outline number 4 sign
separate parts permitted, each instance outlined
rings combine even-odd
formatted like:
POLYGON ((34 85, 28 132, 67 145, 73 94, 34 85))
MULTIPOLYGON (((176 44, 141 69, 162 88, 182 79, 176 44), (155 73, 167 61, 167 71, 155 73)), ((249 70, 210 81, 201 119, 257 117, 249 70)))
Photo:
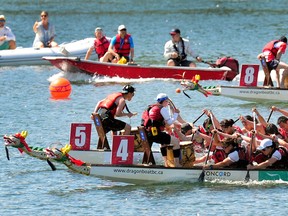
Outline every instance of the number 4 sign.
POLYGON ((133 163, 134 143, 134 136, 132 135, 114 135, 113 138, 112 152, 111 163, 114 164, 131 164, 133 163))
POLYGON ((240 78, 240 86, 257 86, 258 76, 259 69, 259 65, 254 65, 256 64, 250 65, 246 64, 248 65, 242 65, 241 73, 240 78))
POLYGON ((91 131, 91 123, 73 123, 71 124, 70 139, 70 143, 72 147, 72 150, 90 150, 91 131))

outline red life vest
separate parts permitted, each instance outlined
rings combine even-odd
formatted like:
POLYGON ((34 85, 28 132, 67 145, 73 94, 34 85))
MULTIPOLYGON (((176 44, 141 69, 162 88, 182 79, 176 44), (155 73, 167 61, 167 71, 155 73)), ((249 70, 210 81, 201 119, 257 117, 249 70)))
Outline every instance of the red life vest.
POLYGON ((115 102, 117 98, 122 97, 122 93, 120 92, 116 93, 115 93, 108 95, 101 103, 100 101, 99 108, 104 108, 108 110, 110 110, 111 115, 114 116, 115 116, 116 111, 117 107, 116 103, 115 102))
POLYGON ((105 36, 104 36, 100 39, 95 39, 94 41, 94 45, 95 51, 98 55, 98 59, 99 59, 104 56, 104 55, 107 51, 110 43, 109 42, 105 36))
POLYGON ((222 149, 215 149, 213 153, 212 158, 215 162, 215 164, 222 161, 226 158, 226 154, 224 150, 222 149))
POLYGON ((274 55, 275 59, 278 51, 278 48, 276 48, 275 49, 274 44, 280 41, 278 40, 274 40, 269 42, 264 46, 263 51, 263 52, 268 51, 269 51, 274 55))
POLYGON ((149 105, 147 109, 142 113, 141 125, 142 125, 148 129, 150 129, 152 126, 155 127, 161 131, 165 130, 164 129, 165 124, 164 119, 160 112, 160 111, 163 106, 158 104, 152 104, 154 105, 149 105))
POLYGON ((126 34, 123 40, 119 35, 120 34, 116 35, 116 41, 114 47, 114 51, 119 54, 121 54, 123 56, 129 57, 130 51, 130 44, 129 39, 131 36, 130 34, 126 34), (122 40, 122 44, 121 42, 122 40))

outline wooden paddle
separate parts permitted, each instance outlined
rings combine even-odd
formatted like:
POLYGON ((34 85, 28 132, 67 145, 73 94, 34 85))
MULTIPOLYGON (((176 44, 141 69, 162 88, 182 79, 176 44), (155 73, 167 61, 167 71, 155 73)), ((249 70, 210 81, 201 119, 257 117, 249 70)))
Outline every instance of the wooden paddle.
POLYGON ((205 64, 207 64, 212 67, 214 68, 218 66, 217 65, 213 63, 202 60, 201 62, 205 64))
POLYGON ((47 158, 47 162, 53 171, 57 170, 56 169, 55 165, 48 159, 47 158))
MULTIPOLYGON (((256 114, 257 113, 253 112, 253 116, 254 128, 254 133, 252 133, 252 135, 250 143, 250 148, 249 157, 249 161, 251 164, 252 150, 252 145, 254 141, 255 137, 256 129, 256 114)), ((243 181, 248 182, 250 179, 250 173, 248 169, 245 177, 245 180, 243 181)))
POLYGON ((212 147, 212 142, 213 144, 214 137, 216 133, 213 133, 212 136, 209 146, 208 151, 207 157, 206 157, 204 165, 201 173, 198 179, 198 182, 203 182, 205 177, 205 171, 204 166, 207 164, 210 152, 212 147))

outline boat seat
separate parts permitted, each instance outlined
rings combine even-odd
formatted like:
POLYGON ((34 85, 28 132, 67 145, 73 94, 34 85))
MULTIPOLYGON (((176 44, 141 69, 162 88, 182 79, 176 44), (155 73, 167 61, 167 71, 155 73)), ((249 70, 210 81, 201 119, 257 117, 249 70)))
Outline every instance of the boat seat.
POLYGON ((105 149, 110 150, 110 148, 105 131, 104 130, 101 119, 99 115, 100 114, 95 114, 94 117, 94 121, 97 133, 98 133, 98 142, 97 149, 105 149))
POLYGON ((155 160, 151 149, 152 143, 149 143, 146 132, 145 128, 142 126, 138 126, 138 130, 140 135, 140 138, 142 142, 142 146, 144 150, 143 150, 144 152, 143 157, 142 164, 149 164, 156 165, 155 160))
POLYGON ((265 80, 264 78, 263 86, 268 86, 273 87, 273 82, 270 75, 271 74, 271 70, 269 70, 265 57, 261 57, 260 61, 261 63, 261 65, 265 75, 265 80))

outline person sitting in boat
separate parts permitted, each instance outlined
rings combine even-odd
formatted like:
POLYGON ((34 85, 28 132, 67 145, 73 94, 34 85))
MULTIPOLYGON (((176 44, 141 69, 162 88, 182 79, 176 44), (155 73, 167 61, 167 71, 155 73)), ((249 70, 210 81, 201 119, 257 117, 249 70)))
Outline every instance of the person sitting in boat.
POLYGON ((108 53, 105 59, 103 59, 103 62, 107 62, 110 61, 113 63, 124 63, 128 62, 133 63, 134 61, 134 44, 133 39, 131 35, 127 33, 127 29, 126 29, 125 25, 120 25, 118 28, 118 34, 112 38, 108 49, 108 53), (123 60, 124 57, 124 62, 123 60))
POLYGON ((112 38, 106 37, 103 33, 103 32, 102 28, 98 27, 95 30, 95 38, 93 46, 90 47, 87 51, 85 58, 85 60, 88 60, 90 57, 94 49, 95 51, 98 56, 98 60, 101 62, 105 62, 110 61, 106 59, 109 58, 110 54, 107 52, 111 39, 112 38))
POLYGON ((187 55, 190 55, 195 58, 198 62, 202 62, 202 58, 198 56, 194 53, 190 47, 190 45, 189 40, 181 37, 181 33, 179 29, 177 28, 171 30, 170 34, 172 38, 171 40, 167 41, 164 47, 164 58, 167 59, 167 66, 181 66, 192 67, 196 67, 196 64, 192 61, 187 60, 187 55))
POLYGON ((286 50, 287 44, 287 39, 285 36, 281 36, 281 38, 277 40, 273 40, 267 43, 264 47, 262 51, 262 53, 258 54, 257 58, 258 58, 260 61, 262 57, 265 57, 269 71, 274 70, 276 71, 276 75, 277 87, 286 88, 288 88, 288 84, 284 84, 285 80, 288 75, 288 64, 284 63, 285 62, 280 61, 282 54, 284 54, 286 50), (280 69, 284 69, 280 83, 280 69))
POLYGON ((256 155, 252 163, 247 166, 248 171, 249 170, 256 169, 264 169, 268 167, 281 168, 287 168, 287 151, 284 147, 280 147, 278 148, 276 143, 270 139, 263 139, 257 149, 257 150, 261 152, 257 155, 256 155))
POLYGON ((157 103, 153 104, 154 105, 149 105, 148 112, 144 112, 142 116, 142 120, 141 125, 144 126, 147 132, 147 136, 149 143, 155 142, 161 144, 160 150, 164 160, 166 167, 170 166, 174 166, 179 167, 181 166, 179 162, 180 152, 180 146, 178 138, 165 132, 165 126, 169 126, 173 124, 177 121, 180 121, 180 123, 185 123, 179 114, 181 112, 175 108, 173 116, 170 116, 168 106, 170 102, 168 97, 165 93, 161 93, 157 95, 157 103), (170 165, 167 159, 167 150, 166 145, 170 145, 168 144, 173 145, 174 165, 170 165))
POLYGON ((239 147, 239 143, 238 143, 237 139, 228 138, 224 138, 223 141, 221 141, 223 149, 224 149, 225 153, 227 156, 223 161, 216 163, 212 165, 206 165, 202 168, 207 169, 217 169, 227 167, 239 168, 243 168, 247 166, 248 162, 247 155, 248 155, 248 151, 243 147, 239 147))
POLYGON ((49 48, 53 47, 57 47, 58 45, 54 40, 56 35, 55 32, 55 28, 53 24, 50 24, 52 23, 48 21, 48 12, 46 11, 42 11, 40 15, 41 21, 36 21, 33 26, 33 30, 36 35, 33 43, 33 47, 40 48, 49 47, 49 48))
POLYGON ((15 49, 16 49, 16 40, 15 36, 12 31, 8 26, 5 26, 6 20, 5 16, 4 15, 0 15, 0 50, 15 49))
POLYGON ((99 101, 95 107, 94 111, 91 115, 91 119, 93 119, 95 114, 99 114, 102 121, 102 123, 105 133, 107 133, 112 130, 113 132, 120 131, 124 129, 124 135, 130 135, 131 131, 131 125, 120 120, 115 118, 116 117, 122 117, 126 116, 130 118, 138 113, 131 113, 127 108, 126 102, 124 101, 131 101, 135 93, 135 89, 133 86, 129 85, 125 85, 122 90, 121 92, 114 93, 109 95, 104 99, 100 101, 99 101), (126 106, 127 113, 123 111, 126 106))

